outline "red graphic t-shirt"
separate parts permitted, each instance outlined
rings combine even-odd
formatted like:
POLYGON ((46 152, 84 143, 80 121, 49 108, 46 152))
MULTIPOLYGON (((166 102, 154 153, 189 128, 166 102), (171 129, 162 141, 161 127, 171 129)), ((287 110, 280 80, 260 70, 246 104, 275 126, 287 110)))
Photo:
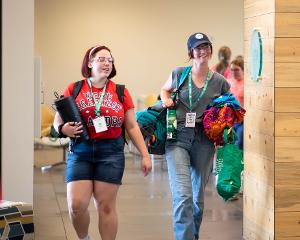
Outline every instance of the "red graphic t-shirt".
MULTIPOLYGON (((96 117, 95 108, 95 104, 94 100, 99 101, 103 88, 98 88, 92 87, 92 93, 94 96, 94 98, 92 97, 91 92, 87 79, 85 79, 81 89, 77 97, 76 98, 76 102, 81 114, 85 121, 88 127, 89 135, 91 139, 111 139, 116 138, 120 136, 122 131, 122 126, 124 119, 124 115, 126 111, 134 107, 132 99, 127 89, 124 89, 124 100, 122 104, 119 100, 116 91, 116 84, 110 80, 108 81, 105 93, 100 109, 100 116, 104 116, 105 118, 108 130, 102 132, 96 133, 94 128, 93 121, 96 117)), ((74 87, 74 83, 71 83, 64 92, 64 96, 71 96, 73 92, 74 87)))

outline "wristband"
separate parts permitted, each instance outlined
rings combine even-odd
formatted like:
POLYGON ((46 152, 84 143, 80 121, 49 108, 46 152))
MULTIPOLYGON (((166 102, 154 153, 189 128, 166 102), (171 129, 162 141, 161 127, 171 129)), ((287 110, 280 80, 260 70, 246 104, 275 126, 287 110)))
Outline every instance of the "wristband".
POLYGON ((67 136, 66 135, 62 133, 62 127, 64 126, 64 122, 62 125, 61 123, 58 127, 58 138, 66 138, 67 136))

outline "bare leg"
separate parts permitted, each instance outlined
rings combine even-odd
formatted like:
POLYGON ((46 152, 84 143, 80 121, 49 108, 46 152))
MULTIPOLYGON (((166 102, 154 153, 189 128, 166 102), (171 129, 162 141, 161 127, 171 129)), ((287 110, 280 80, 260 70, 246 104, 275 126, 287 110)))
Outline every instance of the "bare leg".
POLYGON ((90 219, 88 209, 90 199, 92 195, 93 189, 93 182, 89 180, 82 180, 78 181, 70 182, 67 185, 67 195, 69 214, 71 220, 77 234, 79 238, 85 238, 88 234, 88 230, 90 219))
POLYGON ((115 240, 117 234, 118 222, 116 208, 116 198, 119 187, 119 185, 108 183, 98 181, 94 181, 94 195, 95 205, 98 211, 99 217, 99 225, 98 223, 99 230, 102 240, 115 240))

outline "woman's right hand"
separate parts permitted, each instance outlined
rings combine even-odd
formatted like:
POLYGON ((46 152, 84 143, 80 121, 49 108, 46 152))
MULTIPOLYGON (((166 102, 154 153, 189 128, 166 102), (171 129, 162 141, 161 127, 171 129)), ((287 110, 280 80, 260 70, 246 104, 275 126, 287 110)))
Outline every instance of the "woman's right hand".
POLYGON ((174 105, 174 100, 173 102, 172 98, 168 98, 164 101, 163 101, 162 105, 165 109, 166 108, 170 107, 174 105))
POLYGON ((144 176, 147 176, 152 169, 152 162, 151 162, 149 154, 146 156, 142 157, 141 166, 141 168, 144 174, 144 176))
POLYGON ((79 135, 83 132, 82 127, 83 127, 81 122, 68 122, 64 124, 61 130, 63 134, 67 136, 72 138, 79 137, 79 135))

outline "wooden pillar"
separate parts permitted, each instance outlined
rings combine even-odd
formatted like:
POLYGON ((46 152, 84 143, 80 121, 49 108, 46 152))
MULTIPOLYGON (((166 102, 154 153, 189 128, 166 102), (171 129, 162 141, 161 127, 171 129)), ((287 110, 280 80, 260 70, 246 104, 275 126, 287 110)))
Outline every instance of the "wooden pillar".
POLYGON ((275 19, 275 240, 300 240, 300 0, 276 0, 275 8, 276 12, 275 19))
POLYGON ((244 180, 244 207, 243 234, 245 239, 265 240, 274 239, 274 36, 274 32, 275 4, 274 0, 244 0, 244 32, 245 76, 245 108, 247 111, 245 119, 244 145, 244 159, 245 163, 244 180), (252 80, 250 71, 251 67, 250 59, 251 55, 251 37, 254 29, 259 29, 262 38, 263 60, 261 80, 257 81, 252 80))
POLYGON ((244 215, 243 234, 245 239, 266 240, 300 240, 300 26, 300 0, 244 0, 244 20, 245 32, 244 36, 245 70, 245 107, 247 111, 245 120, 244 151, 245 169, 244 178, 244 215), (251 46, 251 36, 254 29, 259 29, 262 39, 263 59, 261 80, 256 81, 251 80, 251 46))

